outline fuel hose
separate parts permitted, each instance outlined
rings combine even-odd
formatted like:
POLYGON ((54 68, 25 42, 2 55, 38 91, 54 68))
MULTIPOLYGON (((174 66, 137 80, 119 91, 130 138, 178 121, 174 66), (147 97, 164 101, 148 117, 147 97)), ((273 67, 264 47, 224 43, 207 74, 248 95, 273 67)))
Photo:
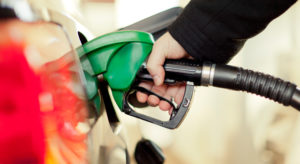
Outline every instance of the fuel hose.
POLYGON ((210 85, 222 88, 226 88, 236 90, 244 91, 265 97, 286 106, 290 105, 300 111, 300 89, 294 84, 272 76, 258 72, 256 72, 238 67, 236 67, 225 65, 219 65, 207 64, 211 69, 211 74, 213 74, 212 80, 210 85))

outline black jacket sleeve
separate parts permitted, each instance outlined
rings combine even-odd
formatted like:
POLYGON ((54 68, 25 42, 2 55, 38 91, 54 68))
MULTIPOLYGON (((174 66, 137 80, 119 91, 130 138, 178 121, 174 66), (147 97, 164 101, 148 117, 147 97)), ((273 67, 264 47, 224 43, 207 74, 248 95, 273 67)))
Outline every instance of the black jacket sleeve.
POLYGON ((168 29, 170 33, 183 47, 190 55, 201 61, 206 60, 218 63, 226 63, 241 49, 247 39, 254 36, 263 30, 273 19, 277 17, 289 8, 297 0, 191 0, 182 13, 178 18, 168 29))

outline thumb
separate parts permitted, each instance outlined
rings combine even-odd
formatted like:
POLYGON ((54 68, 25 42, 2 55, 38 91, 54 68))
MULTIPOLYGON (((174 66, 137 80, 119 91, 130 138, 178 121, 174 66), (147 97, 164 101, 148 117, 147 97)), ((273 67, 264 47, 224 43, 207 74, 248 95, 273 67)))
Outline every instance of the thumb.
POLYGON ((156 86, 162 85, 164 81, 165 73, 163 66, 164 62, 165 62, 165 58, 164 51, 160 51, 159 48, 154 45, 153 49, 148 59, 147 64, 147 69, 150 74, 152 77, 156 86))

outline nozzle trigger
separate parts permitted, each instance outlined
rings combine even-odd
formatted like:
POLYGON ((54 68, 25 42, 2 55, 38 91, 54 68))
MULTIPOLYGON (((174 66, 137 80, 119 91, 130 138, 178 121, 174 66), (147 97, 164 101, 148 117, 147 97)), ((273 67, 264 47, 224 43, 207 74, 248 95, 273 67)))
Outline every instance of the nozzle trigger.
POLYGON ((194 84, 190 82, 188 82, 186 86, 184 96, 182 101, 180 105, 178 106, 174 101, 174 99, 172 100, 167 99, 149 90, 142 87, 137 86, 133 87, 127 92, 125 94, 123 104, 123 111, 127 114, 134 117, 141 119, 145 121, 150 122, 163 127, 171 129, 177 128, 181 123, 184 119, 189 109, 191 100, 193 95, 194 88, 194 84), (138 92, 137 91, 157 96, 159 99, 168 102, 173 108, 173 110, 170 116, 169 120, 165 121, 160 120, 156 118, 145 115, 134 110, 129 103, 129 96, 136 92, 138 92))

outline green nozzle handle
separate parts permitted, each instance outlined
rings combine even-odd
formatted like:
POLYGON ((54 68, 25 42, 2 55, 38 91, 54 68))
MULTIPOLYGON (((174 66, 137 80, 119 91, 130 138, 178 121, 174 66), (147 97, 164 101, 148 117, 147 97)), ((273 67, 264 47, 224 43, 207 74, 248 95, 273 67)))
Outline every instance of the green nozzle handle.
MULTIPOLYGON (((77 48, 77 50, 80 60, 87 82, 88 86, 86 87, 89 100, 98 99, 97 84, 97 76, 101 74, 108 83, 113 93, 114 98, 119 108, 122 110, 123 98, 123 94, 130 88, 141 65, 149 55, 151 51, 154 40, 151 34, 145 32, 135 31, 120 31, 107 34, 96 38, 88 42, 77 48)), ((100 106, 96 107, 100 109, 100 106)))

